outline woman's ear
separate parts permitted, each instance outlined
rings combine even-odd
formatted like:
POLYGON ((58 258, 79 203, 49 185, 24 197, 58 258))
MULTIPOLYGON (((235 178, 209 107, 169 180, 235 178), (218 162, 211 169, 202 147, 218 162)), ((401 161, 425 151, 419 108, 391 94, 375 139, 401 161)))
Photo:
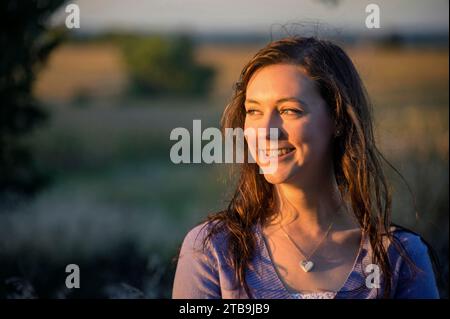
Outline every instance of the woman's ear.
POLYGON ((333 136, 336 137, 340 136, 341 134, 342 136, 343 130, 342 125, 338 124, 335 124, 334 128, 334 132, 333 136))
POLYGON ((337 137, 341 135, 342 133, 340 129, 336 129, 338 130, 335 130, 334 136, 337 137))

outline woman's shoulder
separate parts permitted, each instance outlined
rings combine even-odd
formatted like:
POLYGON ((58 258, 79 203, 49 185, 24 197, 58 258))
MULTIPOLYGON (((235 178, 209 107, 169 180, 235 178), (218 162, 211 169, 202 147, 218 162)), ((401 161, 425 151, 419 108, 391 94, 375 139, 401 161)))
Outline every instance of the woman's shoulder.
POLYGON ((395 298, 439 298, 439 294, 437 289, 435 276, 431 257, 432 253, 431 248, 421 236, 413 231, 396 225, 393 233, 394 239, 399 244, 406 254, 408 259, 397 249, 390 249, 390 258, 393 254, 397 258, 392 258, 395 271, 394 272, 398 279, 396 289, 395 298))
POLYGON ((183 243, 183 247, 186 249, 191 249, 197 251, 203 251, 205 248, 209 250, 214 249, 224 241, 225 237, 225 232, 221 226, 220 222, 215 220, 216 221, 203 221, 198 224, 190 229, 185 236, 183 243), (204 240, 209 236, 208 240, 204 240))
POLYGON ((185 236, 179 253, 172 294, 173 298, 180 299, 178 298, 188 299, 221 298, 221 283, 219 279, 221 270, 220 264, 220 260, 216 249, 212 249, 216 243, 204 245, 204 240, 213 225, 211 222, 202 222, 189 230, 185 236))
POLYGON ((392 244, 389 246, 397 248, 390 250, 397 255, 401 255, 397 247, 400 246, 406 252, 408 256, 414 260, 419 259, 424 257, 428 258, 428 246, 423 239, 421 235, 413 231, 398 225, 394 225, 391 229, 392 230, 392 234, 397 245, 392 244))
POLYGON ((409 229, 403 227, 401 226, 395 225, 390 229, 392 229, 392 233, 395 239, 405 246, 405 248, 408 247, 413 249, 415 248, 426 247, 426 246, 421 235, 409 229))

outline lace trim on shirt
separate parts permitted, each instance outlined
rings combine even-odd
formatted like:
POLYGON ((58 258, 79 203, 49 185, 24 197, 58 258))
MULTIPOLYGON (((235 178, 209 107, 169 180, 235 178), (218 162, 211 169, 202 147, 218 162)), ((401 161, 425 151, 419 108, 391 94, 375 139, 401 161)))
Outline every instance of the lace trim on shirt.
POLYGON ((337 292, 330 291, 326 291, 325 292, 321 292, 301 293, 291 293, 292 297, 296 299, 332 299, 335 297, 336 293, 337 292))

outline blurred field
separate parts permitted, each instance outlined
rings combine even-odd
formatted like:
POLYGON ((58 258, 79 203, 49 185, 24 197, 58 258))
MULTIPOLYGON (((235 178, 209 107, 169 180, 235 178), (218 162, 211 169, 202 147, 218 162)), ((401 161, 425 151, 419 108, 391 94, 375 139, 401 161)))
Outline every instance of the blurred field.
MULTIPOLYGON (((380 137, 380 143, 391 152, 401 153, 410 148, 421 153, 430 151, 430 147, 444 157, 448 154, 448 122, 441 112, 446 112, 448 101, 448 50, 414 49, 382 49, 368 46, 348 48, 348 51, 361 73, 375 106, 375 111, 378 131, 395 137, 395 142, 390 138, 380 137), (434 130, 433 139, 423 143, 416 142, 428 136, 430 129, 434 130), (400 118, 404 125, 398 124, 400 118)), ((59 49, 52 57, 46 69, 42 73, 36 87, 36 95, 43 100, 57 101, 58 105, 76 102, 81 98, 100 100, 102 105, 125 106, 133 105, 137 101, 123 100, 116 100, 122 95, 127 82, 126 70, 121 61, 120 51, 113 46, 103 44, 67 45, 59 49)), ((243 46, 231 45, 203 45, 197 49, 197 60, 204 64, 214 66, 218 73, 212 94, 218 113, 229 97, 233 83, 237 80, 242 67, 260 46, 254 45, 243 46)), ((168 103, 186 110, 185 101, 168 101, 168 103)), ((140 101, 141 104, 158 104, 157 108, 165 108, 162 101, 140 101)), ((207 104, 202 101, 188 102, 188 104, 207 104)), ((157 120, 149 126, 165 124, 157 120)), ((210 105, 199 106, 209 112, 210 105)), ((120 126, 127 126, 127 122, 115 123, 120 126)))
MULTIPOLYGON (((14 214, 1 214, 0 232, 4 234, 3 248, 10 253, 26 250, 54 259, 56 263, 78 258, 90 259, 109 252, 125 243, 131 243, 150 265, 156 256, 165 262, 172 256, 188 229, 207 213, 224 207, 230 188, 225 182, 226 170, 222 165, 175 165, 169 161, 170 131, 177 126, 191 128, 193 119, 201 119, 204 126, 218 126, 221 113, 230 96, 233 83, 237 80, 243 65, 260 46, 202 45, 197 49, 197 60, 214 67, 218 73, 211 97, 207 99, 136 99, 123 94, 127 81, 127 75, 118 50, 110 45, 99 44, 79 45, 71 44, 60 47, 50 59, 48 66, 39 76, 35 91, 38 98, 46 103, 51 116, 48 126, 41 128, 28 140, 34 149, 39 166, 53 177, 53 184, 33 201, 14 214)), ((416 219, 411 197, 397 176, 387 169, 395 193, 394 219, 421 232, 434 245, 444 262, 444 274, 448 275, 448 101, 448 50, 386 48, 366 47, 347 48, 360 71, 374 103, 377 140, 385 155, 402 173, 413 188, 421 215, 420 219, 416 219)), ((159 286, 151 283, 160 279, 150 276, 139 288, 149 297, 169 297, 170 270, 159 286)))

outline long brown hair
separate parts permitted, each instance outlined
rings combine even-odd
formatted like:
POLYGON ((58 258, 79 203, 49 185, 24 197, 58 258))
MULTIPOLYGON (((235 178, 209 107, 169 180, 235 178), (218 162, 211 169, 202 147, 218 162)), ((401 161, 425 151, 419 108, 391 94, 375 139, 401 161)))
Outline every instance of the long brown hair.
MULTIPOLYGON (((332 42, 311 37, 291 37, 272 42, 260 50, 244 67, 239 80, 235 85, 233 98, 224 111, 221 124, 222 128, 244 128, 245 114, 244 106, 247 84, 255 71, 269 65, 287 63, 301 66, 318 86, 337 128, 341 133, 335 137, 333 149, 334 170, 338 187, 343 199, 350 203, 364 235, 368 235, 373 252, 373 262, 380 266, 384 277, 384 297, 390 296, 392 275, 385 241, 395 242, 391 230, 391 193, 381 166, 381 159, 385 160, 375 144, 372 123, 372 107, 365 88, 357 71, 348 55, 337 45, 332 42)), ((246 162, 240 165, 238 184, 227 208, 220 212, 208 215, 205 220, 210 227, 203 243, 204 247, 216 233, 224 231, 228 234, 227 251, 228 261, 235 271, 237 282, 243 286, 248 296, 253 298, 245 278, 245 270, 253 258, 256 245, 256 237, 251 228, 257 223, 263 224, 273 214, 271 208, 274 201, 274 187, 259 173, 257 164, 246 162)))

